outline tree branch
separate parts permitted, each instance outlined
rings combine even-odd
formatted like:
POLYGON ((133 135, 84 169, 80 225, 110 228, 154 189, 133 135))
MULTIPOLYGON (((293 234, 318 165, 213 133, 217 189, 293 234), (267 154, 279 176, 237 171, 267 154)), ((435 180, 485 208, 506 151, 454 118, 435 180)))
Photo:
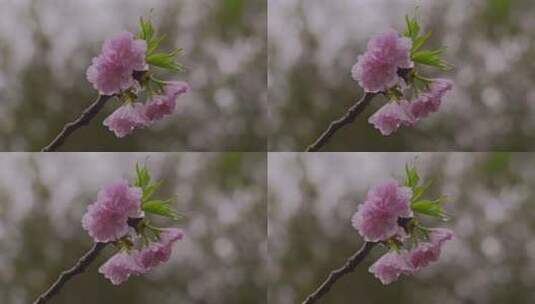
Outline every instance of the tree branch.
POLYGON ((104 106, 107 101, 114 96, 100 95, 96 101, 91 105, 83 111, 79 118, 72 122, 68 123, 64 126, 62 130, 52 142, 41 150, 41 152, 52 152, 57 150, 65 141, 72 133, 81 127, 89 124, 91 120, 95 117, 104 106))
POLYGON ((94 243, 93 247, 81 258, 78 261, 73 267, 67 270, 62 272, 58 278, 50 288, 44 293, 39 296, 34 302, 34 304, 42 304, 46 303, 49 299, 58 294, 65 283, 69 280, 76 275, 81 273, 85 271, 88 266, 93 262, 98 255, 109 243, 94 243))
POLYGON ((379 93, 365 93, 360 100, 355 103, 346 113, 345 115, 338 119, 331 122, 329 126, 314 143, 307 148, 305 152, 315 152, 320 150, 338 130, 344 126, 353 122, 359 114, 363 112, 365 108, 369 105, 372 100, 379 93))
MULTIPOLYGON (((85 271, 88 266, 95 260, 98 255, 105 247, 113 242, 104 243, 96 242, 90 250, 83 256, 82 256, 74 266, 67 270, 62 272, 58 278, 48 290, 42 294, 35 300, 33 304, 44 304, 51 298, 58 294, 61 290, 65 283, 76 275, 81 273, 85 271)), ((129 226, 135 229, 138 231, 140 222, 143 221, 143 217, 139 217, 137 218, 128 218, 127 222, 129 226)))
POLYGON ((320 287, 307 297, 305 301, 301 304, 312 304, 318 300, 329 291, 336 281, 346 274, 353 272, 359 263, 368 255, 371 250, 378 243, 370 242, 366 242, 360 249, 349 258, 343 266, 331 272, 326 280, 322 283, 320 287))
MULTIPOLYGON (((68 123, 64 126, 62 130, 52 142, 41 150, 41 152, 52 152, 57 150, 65 141, 72 133, 81 127, 89 124, 93 118, 97 115, 104 106, 108 100, 116 95, 99 95, 98 99, 91 105, 83 111, 79 118, 72 122, 68 123)), ((140 83, 143 83, 148 75, 148 71, 133 71, 132 77, 140 83)))

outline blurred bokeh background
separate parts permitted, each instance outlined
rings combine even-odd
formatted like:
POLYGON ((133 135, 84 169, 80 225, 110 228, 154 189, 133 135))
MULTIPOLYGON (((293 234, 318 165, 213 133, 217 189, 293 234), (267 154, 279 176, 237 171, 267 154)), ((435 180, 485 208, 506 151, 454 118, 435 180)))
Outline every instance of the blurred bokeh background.
MULTIPOLYGON (((148 129, 136 131, 132 136, 118 140, 101 123, 119 104, 111 101, 89 126, 76 132, 61 149, 65 151, 265 151, 267 144, 266 40, 267 30, 266 0, 119 0, 115 1, 87 0, 1 0, 0 23, 0 151, 38 151, 54 138, 65 123, 74 120, 96 97, 96 92, 85 78, 85 72, 93 57, 99 54, 102 43, 108 37, 124 30, 136 32, 140 15, 147 17, 153 8, 152 18, 158 32, 168 34, 162 49, 179 47, 184 49, 179 58, 188 70, 179 74, 173 74, 172 78, 189 81, 193 91, 179 100, 176 113, 148 129)), ((160 78, 167 78, 166 72, 160 78)))
POLYGON ((87 153, 43 155, 19 153, 15 154, 0 154, 0 284, 0 303, 20 304, 30 303, 54 281, 62 270, 72 266, 91 246, 91 240, 81 226, 80 220, 89 204, 94 201, 100 187, 122 177, 133 179, 135 162, 147 163, 154 178, 163 181, 157 197, 165 198, 176 196, 175 208, 186 217, 177 223, 151 215, 162 226, 176 226, 185 229, 187 237, 176 244, 170 261, 145 275, 131 278, 117 288, 96 271, 115 251, 108 247, 85 272, 68 282, 52 303, 144 303, 265 303, 267 278, 265 270, 267 249, 266 230, 266 155, 261 153, 143 154, 95 154, 87 153))
POLYGON ((271 122, 270 151, 302 151, 318 137, 331 121, 340 117, 362 94, 361 88, 351 78, 350 71, 358 55, 364 52, 368 40, 371 36, 392 28, 404 30, 404 15, 415 13, 417 6, 419 18, 425 29, 434 32, 428 45, 434 48, 446 46, 444 58, 456 66, 454 71, 447 73, 432 71, 429 76, 452 78, 455 83, 454 89, 447 97, 440 112, 418 123, 415 128, 403 128, 393 136, 383 137, 367 122, 367 118, 386 102, 378 97, 356 122, 338 132, 326 147, 327 151, 529 151, 535 148, 535 63, 532 59, 535 55, 535 17, 535 0, 457 0, 443 1, 421 0, 269 0, 269 47, 269 96, 271 108, 271 122))
POLYGON ((404 164, 415 161, 424 180, 433 179, 433 184, 429 191, 430 199, 443 194, 449 197, 445 207, 453 219, 448 223, 428 222, 455 230, 456 238, 446 244, 440 260, 412 277, 406 277, 386 287, 368 273, 368 267, 385 252, 385 248, 375 248, 355 272, 340 279, 320 303, 354 303, 378 304, 387 303, 439 303, 443 304, 470 303, 535 303, 535 154, 483 153, 449 153, 429 154, 397 153, 393 154, 377 153, 322 153, 310 154, 276 153, 268 156, 268 218, 270 287, 269 303, 286 304, 299 303, 322 283, 329 272, 342 265, 362 244, 362 240, 351 226, 350 219, 359 204, 364 200, 369 187, 387 178, 403 178, 404 164))

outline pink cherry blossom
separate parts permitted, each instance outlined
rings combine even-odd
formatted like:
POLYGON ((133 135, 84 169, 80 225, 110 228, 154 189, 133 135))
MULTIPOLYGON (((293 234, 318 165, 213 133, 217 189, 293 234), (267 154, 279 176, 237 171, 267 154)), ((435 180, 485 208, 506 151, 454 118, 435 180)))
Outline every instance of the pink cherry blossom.
POLYGON ((103 124, 113 131, 118 138, 122 138, 131 133, 137 128, 140 128, 149 125, 149 120, 145 114, 145 106, 141 103, 134 103, 132 104, 126 104, 120 107, 104 120, 103 124))
POLYGON ((412 43, 411 39, 401 36, 396 30, 391 30, 371 38, 368 43, 367 51, 372 53, 399 68, 409 68, 414 67, 410 57, 410 51, 412 47, 412 43))
POLYGON ((430 87, 430 92, 435 95, 438 96, 442 97, 445 93, 452 89, 453 85, 453 81, 446 79, 435 79, 431 82, 430 87))
POLYGON ((409 188, 400 186, 398 182, 394 180, 388 180, 372 188, 368 193, 366 201, 358 207, 357 211, 352 218, 352 225, 366 241, 374 242, 386 240, 398 234, 402 233, 402 229, 398 224, 399 217, 410 217, 413 215, 409 206, 409 202, 413 191, 409 188))
POLYGON ((124 282, 132 275, 139 275, 144 273, 144 269, 137 263, 133 255, 131 255, 125 252, 119 252, 113 256, 104 264, 99 268, 99 273, 103 274, 106 278, 110 280, 114 285, 118 285, 124 282))
POLYGON ((116 36, 106 40, 102 48, 101 54, 92 60, 92 64, 87 71, 87 79, 93 84, 94 88, 104 95, 112 95, 128 89, 136 84, 133 76, 133 71, 142 71, 147 69, 147 65, 145 60, 145 56, 147 49, 147 43, 143 40, 135 40, 133 34, 128 32, 123 32, 116 36))
POLYGON ((429 238, 431 243, 432 243, 440 249, 444 242, 445 242, 452 239, 453 237, 453 233, 450 229, 440 228, 432 228, 431 230, 430 228, 429 238))
POLYGON ((420 243, 413 249, 408 253, 408 260, 413 270, 413 272, 418 271, 427 266, 429 263, 437 261, 439 258, 441 253, 441 249, 443 245, 447 240, 451 240, 453 236, 453 232, 448 229, 436 228, 431 230, 429 234, 429 242, 424 242, 420 243))
POLYGON ((159 265, 168 261, 170 257, 174 243, 179 240, 183 238, 184 233, 181 229, 173 228, 169 228, 163 230, 160 234, 160 238, 159 242, 153 243, 136 253, 136 260, 142 268, 143 268, 147 271, 159 265))
POLYGON ((162 119, 166 115, 172 114, 176 107, 176 99, 181 95, 186 93, 189 89, 189 85, 185 82, 176 81, 178 82, 169 82, 164 89, 164 95, 160 95, 156 96, 150 101, 145 105, 144 113, 147 118, 151 122, 162 119))
POLYGON ((384 91, 396 85, 399 81, 399 77, 397 74, 397 67, 383 60, 370 53, 366 53, 359 56, 356 63, 352 69, 352 75, 354 80, 358 81, 359 85, 367 92, 377 92, 384 91))
POLYGON ((174 96, 176 98, 183 94, 187 93, 190 89, 190 87, 188 83, 183 81, 169 81, 171 82, 167 82, 167 84, 164 89, 165 94, 170 96, 174 96))
POLYGON ((106 242, 113 241, 127 234, 129 229, 127 222, 129 217, 134 217, 139 216, 140 211, 141 189, 129 186, 126 180, 120 180, 105 187, 98 193, 97 200, 89 206, 87 211, 82 220, 82 226, 96 242, 106 242))
POLYGON ((412 269, 407 260, 406 252, 407 251, 403 250, 399 252, 392 251, 384 255, 380 258, 369 268, 369 272, 373 274, 377 278, 381 281, 382 284, 387 285, 397 280, 401 274, 407 274, 411 273, 412 269))
POLYGON ((369 118, 369 123, 373 124, 385 137, 391 134, 401 127, 402 125, 409 126, 415 123, 416 120, 410 110, 410 106, 408 102, 404 100, 397 102, 390 102, 386 104, 369 118))
POLYGON ((417 119, 428 117, 427 116, 432 113, 438 111, 441 104, 441 100, 432 95, 425 93, 421 93, 415 100, 411 101, 409 108, 410 113, 417 119))
POLYGON ((173 228, 167 228, 160 231, 159 241, 151 244, 139 250, 135 250, 128 252, 121 251, 113 256, 103 265, 98 270, 115 285, 119 285, 128 279, 132 275, 140 275, 146 273, 159 265, 168 261, 172 252, 172 248, 175 242, 183 238, 184 233, 181 229, 173 228))
POLYGON ((438 260, 440 256, 442 247, 445 242, 452 239, 453 233, 450 229, 435 228, 430 230, 429 237, 429 242, 424 242, 420 243, 414 248, 409 251, 405 250, 401 250, 397 252, 393 251, 386 254, 379 259, 368 269, 372 273, 385 285, 389 284, 398 279, 401 274, 411 275, 425 267, 430 263, 438 260))
POLYGON ((420 94, 417 98, 410 102, 409 109, 410 113, 417 119, 425 118, 430 114, 439 110, 440 104, 441 106, 443 96, 452 88, 453 84, 450 80, 444 79, 434 79, 429 86, 429 90, 420 94))
POLYGON ((366 53, 358 57, 357 62, 352 69, 352 76, 366 92, 378 92, 385 91, 399 83, 401 79, 398 74, 399 68, 410 68, 414 65, 410 58, 410 51, 412 46, 412 42, 409 38, 403 37, 396 31, 392 30, 373 37, 369 42, 366 53))

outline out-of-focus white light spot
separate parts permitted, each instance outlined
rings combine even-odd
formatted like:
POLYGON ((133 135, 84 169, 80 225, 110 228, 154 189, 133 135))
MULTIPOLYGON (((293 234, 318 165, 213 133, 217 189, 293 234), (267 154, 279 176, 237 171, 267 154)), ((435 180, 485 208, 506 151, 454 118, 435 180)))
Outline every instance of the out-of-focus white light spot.
POLYGON ((221 223, 226 224, 231 224, 236 223, 240 219, 239 215, 240 215, 238 208, 235 207, 236 202, 234 201, 224 201, 219 204, 217 210, 218 219, 221 223))
POLYGON ((481 249, 483 253, 484 254, 489 257, 497 257, 501 254, 502 250, 502 248, 501 244, 496 238, 492 237, 488 236, 490 237, 485 237, 481 243, 481 249))
POLYGON ((234 246, 230 240, 226 238, 219 238, 215 241, 214 245, 214 249, 216 254, 220 257, 224 259, 227 259, 234 255, 235 250, 234 246))
POLYGON ((487 87, 483 89, 482 95, 482 99, 485 104, 489 107, 494 109, 495 110, 499 110, 503 104, 503 96, 501 92, 501 91, 494 87, 487 87))
POLYGON ((490 45, 486 48, 487 51, 484 56, 486 69, 490 72, 495 74, 505 72, 508 66, 508 64, 502 50, 498 48, 492 47, 490 45))
POLYGON ((489 202, 487 202, 484 206, 484 210, 486 218, 490 221, 495 222, 503 222, 506 218, 506 207, 505 204, 507 203, 499 200, 493 200, 489 202))
POLYGON ((231 109, 232 106, 235 102, 235 97, 232 91, 227 88, 219 88, 215 93, 215 100, 219 107, 223 109, 231 109))
POLYGON ((457 221, 457 225, 456 230, 460 235, 467 237, 473 234, 474 232, 475 226, 472 218, 468 216, 464 216, 457 221))

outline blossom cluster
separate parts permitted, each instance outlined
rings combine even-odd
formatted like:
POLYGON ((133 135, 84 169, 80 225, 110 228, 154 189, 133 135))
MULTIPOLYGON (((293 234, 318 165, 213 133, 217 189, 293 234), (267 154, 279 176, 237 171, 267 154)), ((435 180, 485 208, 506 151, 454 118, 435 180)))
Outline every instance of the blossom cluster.
POLYGON ((160 231, 160 241, 152 244, 141 249, 132 250, 128 252, 122 251, 114 255, 104 264, 99 268, 99 272, 101 273, 115 285, 119 285, 128 279, 132 275, 141 275, 151 270, 157 266, 168 261, 172 252, 172 247, 175 242, 183 238, 184 233, 181 229, 173 228, 167 228, 160 231))
POLYGON ((129 230, 128 219, 139 217, 141 214, 140 206, 142 193, 141 189, 129 186, 127 180, 121 179, 105 187, 99 191, 96 201, 88 207, 86 214, 82 217, 82 226, 96 242, 108 242, 117 240, 127 234, 129 230))
MULTIPOLYGON (((420 213, 433 216, 443 217, 444 213, 440 205, 441 201, 420 200, 419 198, 425 190, 425 186, 418 185, 418 178, 408 178, 404 186, 395 180, 387 180, 371 188, 364 203, 360 204, 352 219, 352 225, 367 242, 378 242, 387 246, 390 250, 373 264, 369 269, 384 285, 389 284, 398 279, 401 274, 411 275, 439 259, 443 245, 447 241, 452 239, 453 235, 451 230, 443 228, 427 228, 418 223, 415 214, 420 213)), ((414 169, 407 169, 408 175, 413 177, 417 176, 414 169)))
POLYGON ((412 41, 406 37, 401 37, 396 31, 392 30, 369 39, 367 50, 364 54, 359 56, 357 62, 352 69, 352 77, 368 92, 380 92, 385 91, 399 84, 402 80, 398 73, 398 69, 409 69, 414 65, 410 57, 410 52, 412 45, 412 41))
POLYGON ((453 83, 446 79, 429 79, 420 75, 416 70, 416 63, 434 66, 444 70, 448 69, 449 65, 440 59, 441 50, 418 50, 430 36, 430 34, 419 36, 420 28, 416 20, 407 18, 407 30, 403 35, 394 30, 387 31, 371 38, 368 43, 366 52, 357 58, 357 62, 352 69, 352 76, 367 93, 383 93, 390 101, 367 120, 385 136, 390 135, 402 126, 413 126, 421 119, 426 117, 430 114, 439 110, 444 95, 452 89, 453 83), (404 91, 413 90, 416 97, 411 99, 403 98, 404 91))
POLYGON ((416 98, 410 101, 404 100, 390 102, 385 105, 369 118, 369 122, 375 126, 382 134, 386 136, 391 134, 397 130, 400 126, 411 126, 415 124, 421 119, 426 117, 430 114, 439 110, 443 97, 452 87, 452 81, 445 79, 434 79, 429 85, 428 89, 416 98))
POLYGON ((121 138, 133 132, 136 128, 140 128, 148 126, 164 117, 173 113, 176 106, 176 99, 181 95, 185 93, 190 89, 186 82, 176 81, 170 82, 165 86, 163 95, 158 95, 146 103, 134 102, 136 103, 128 103, 120 107, 107 118, 104 120, 103 124, 113 131, 117 137, 121 138))
POLYGON ((87 78, 100 93, 104 95, 115 95, 132 87, 137 83, 133 76, 135 71, 144 71, 148 69, 145 59, 145 55, 147 51, 147 45, 146 41, 139 39, 135 39, 133 34, 129 32, 122 32, 116 36, 108 39, 104 42, 101 53, 92 60, 92 64, 87 71, 87 78))
POLYGON ((386 285, 391 283, 399 278, 401 274, 411 275, 427 266, 429 263, 438 261, 440 256, 442 247, 445 241, 452 239, 453 234, 450 229, 436 228, 429 231, 429 241, 420 243, 411 250, 402 249, 397 251, 390 251, 377 260, 369 269, 382 283, 386 285))
POLYGON ((146 127, 168 115, 172 114, 176 107, 176 99, 190 90, 187 82, 177 81, 164 81, 154 78, 149 69, 151 65, 175 71, 180 70, 180 66, 174 62, 172 58, 176 52, 166 53, 153 53, 161 39, 154 36, 151 23, 141 20, 141 39, 137 39, 131 32, 123 32, 106 40, 103 45, 101 54, 94 58, 91 65, 87 71, 87 79, 101 95, 114 96, 125 103, 104 120, 103 124, 116 134, 120 139, 131 133, 137 128, 146 127), (147 102, 139 102, 135 101, 142 92, 148 90, 150 97, 147 102))
POLYGON ((413 213, 408 203, 411 197, 412 193, 411 189, 407 187, 401 187, 397 181, 393 180, 389 180, 376 186, 369 191, 366 200, 363 204, 359 205, 358 210, 352 218, 353 225, 363 237, 366 241, 373 242, 385 240, 402 233, 402 227, 398 225, 398 219, 402 217, 411 217, 413 213))
POLYGON ((98 269, 99 271, 115 285, 121 284, 132 275, 140 275, 169 260, 174 243, 183 238, 184 232, 177 228, 159 228, 152 226, 144 215, 158 209, 157 215, 167 215, 163 211, 168 210, 168 215, 174 214, 167 207, 166 202, 158 200, 150 201, 150 197, 147 193, 154 192, 157 184, 151 184, 147 179, 148 174, 146 170, 138 168, 138 181, 135 186, 130 186, 126 180, 122 179, 108 185, 99 191, 96 201, 90 205, 82 219, 82 226, 95 242, 106 243, 112 243, 121 249, 98 269), (153 206, 151 209, 143 206, 153 206))

